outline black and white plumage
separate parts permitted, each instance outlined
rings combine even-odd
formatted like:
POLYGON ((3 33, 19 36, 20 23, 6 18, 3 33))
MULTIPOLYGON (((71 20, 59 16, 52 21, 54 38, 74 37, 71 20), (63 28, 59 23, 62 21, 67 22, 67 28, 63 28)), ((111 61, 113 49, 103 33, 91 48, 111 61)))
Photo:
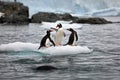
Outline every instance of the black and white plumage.
POLYGON ((66 30, 69 30, 71 33, 69 37, 69 39, 66 45, 77 45, 75 44, 77 40, 78 42, 78 36, 76 31, 71 28, 70 28, 66 30))
POLYGON ((56 46, 63 44, 62 43, 63 35, 65 37, 64 29, 62 28, 62 24, 58 23, 60 24, 57 24, 56 28, 50 28, 56 31, 55 37, 55 41, 54 39, 56 46))
POLYGON ((50 42, 49 41, 55 46, 55 44, 51 38, 50 35, 51 30, 49 30, 45 33, 47 33, 42 39, 40 45, 38 49, 40 49, 42 47, 49 47, 46 45, 50 42))

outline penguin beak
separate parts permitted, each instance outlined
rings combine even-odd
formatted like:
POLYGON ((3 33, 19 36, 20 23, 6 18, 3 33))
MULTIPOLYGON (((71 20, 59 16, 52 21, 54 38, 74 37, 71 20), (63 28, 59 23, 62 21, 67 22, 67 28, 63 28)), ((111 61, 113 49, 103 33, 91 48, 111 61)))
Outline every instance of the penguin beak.
POLYGON ((66 29, 69 31, 70 31, 70 29, 66 29))

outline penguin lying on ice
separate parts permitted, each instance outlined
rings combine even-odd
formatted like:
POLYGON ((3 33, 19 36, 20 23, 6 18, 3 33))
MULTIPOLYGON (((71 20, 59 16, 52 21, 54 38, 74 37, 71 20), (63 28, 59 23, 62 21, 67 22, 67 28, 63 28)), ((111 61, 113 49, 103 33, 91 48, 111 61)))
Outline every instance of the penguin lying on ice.
POLYGON ((69 37, 68 43, 64 45, 70 45, 75 46, 76 45, 76 41, 78 41, 78 36, 76 31, 71 28, 68 28, 70 29, 66 29, 71 32, 70 36, 69 37))
POLYGON ((55 44, 51 38, 50 35, 51 30, 49 30, 45 33, 47 33, 42 39, 40 45, 38 49, 40 49, 42 47, 50 47, 48 46, 49 40, 55 47, 55 44))

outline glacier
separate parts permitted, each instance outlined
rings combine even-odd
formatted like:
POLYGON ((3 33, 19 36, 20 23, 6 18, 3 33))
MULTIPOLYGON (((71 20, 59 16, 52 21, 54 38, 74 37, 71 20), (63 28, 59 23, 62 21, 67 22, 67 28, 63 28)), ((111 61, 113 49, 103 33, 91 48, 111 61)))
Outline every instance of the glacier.
MULTIPOLYGON (((47 12, 62 13, 69 13, 73 15, 82 16, 120 16, 120 0, 18 0, 16 1, 24 3, 27 6, 29 7, 30 15, 31 16, 36 13, 39 12, 47 12)), ((13 1, 15 0, 10 0, 13 1)), ((5 0, 7 1, 9 0, 5 0)))

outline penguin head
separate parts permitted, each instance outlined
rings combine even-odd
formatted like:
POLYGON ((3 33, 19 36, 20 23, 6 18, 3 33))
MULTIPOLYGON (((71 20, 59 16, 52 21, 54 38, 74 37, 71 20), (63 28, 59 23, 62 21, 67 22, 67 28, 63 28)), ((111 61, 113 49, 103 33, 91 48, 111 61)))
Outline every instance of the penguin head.
POLYGON ((57 28, 62 28, 62 24, 60 22, 59 24, 57 24, 56 28, 59 27, 57 28))
POLYGON ((50 34, 51 31, 52 33, 52 30, 47 30, 46 33, 49 34, 50 34))
POLYGON ((70 28, 66 30, 73 32, 74 30, 72 28, 70 28))

